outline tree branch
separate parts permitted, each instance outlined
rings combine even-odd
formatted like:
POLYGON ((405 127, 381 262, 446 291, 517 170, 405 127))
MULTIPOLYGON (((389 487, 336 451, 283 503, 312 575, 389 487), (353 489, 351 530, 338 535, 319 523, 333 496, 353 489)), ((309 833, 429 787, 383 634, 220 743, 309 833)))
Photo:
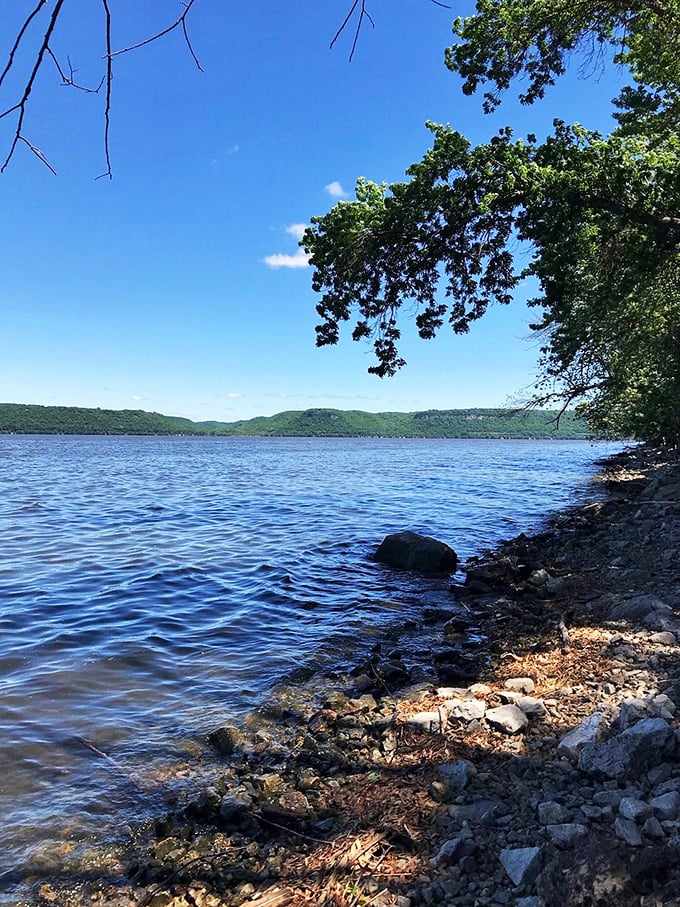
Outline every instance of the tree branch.
POLYGON ((121 55, 140 48, 152 43, 168 34, 177 28, 181 27, 188 49, 198 69, 202 72, 204 71, 194 51, 187 32, 186 19, 188 14, 196 0, 184 0, 183 4, 185 8, 181 16, 173 23, 161 31, 142 41, 113 52, 107 47, 107 56, 109 60, 113 57, 121 55))
MULTIPOLYGON (((57 0, 49 20, 48 27, 37 55, 32 71, 26 84, 21 98, 19 102, 0 114, 0 119, 15 110, 19 111, 16 130, 9 152, 3 164, 0 168, 0 173, 4 172, 14 154, 19 141, 23 141, 34 151, 34 146, 24 138, 22 131, 27 103, 34 85, 37 76, 49 47, 49 43, 62 7, 65 0, 57 0)), ((40 4, 30 15, 26 21, 10 55, 11 59, 3 74, 3 79, 13 62, 13 56, 24 33, 30 22, 46 0, 41 0, 40 4)), ((42 153, 38 153, 38 157, 45 163, 47 163, 42 153)), ((53 173, 56 172, 50 167, 53 173)))

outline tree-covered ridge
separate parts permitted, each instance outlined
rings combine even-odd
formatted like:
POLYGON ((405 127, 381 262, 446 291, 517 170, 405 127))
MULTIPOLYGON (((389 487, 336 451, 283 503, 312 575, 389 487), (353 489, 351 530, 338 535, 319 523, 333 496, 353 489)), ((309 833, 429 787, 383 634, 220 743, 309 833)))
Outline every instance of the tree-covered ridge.
POLYGON ((414 311, 420 337, 430 339, 447 321, 455 333, 466 333, 493 303, 509 304, 520 282, 532 277, 537 284, 535 329, 542 342, 542 363, 537 389, 538 401, 581 401, 583 413, 600 429, 655 440, 680 438, 680 20, 680 0, 646 2, 615 0, 477 0, 476 14, 453 23, 457 41, 446 53, 447 66, 462 77, 466 95, 485 87, 483 110, 492 111, 516 79, 523 77, 522 103, 530 104, 542 98, 547 87, 564 73, 568 56, 579 52, 592 62, 608 58, 628 70, 632 81, 613 102, 618 126, 608 135, 556 120, 553 133, 540 143, 533 134, 517 139, 506 126, 488 143, 474 146, 454 127, 429 124, 435 138, 430 152, 407 170, 407 181, 385 185, 359 179, 354 201, 341 201, 324 216, 314 218, 302 242, 311 257, 314 290, 320 293, 317 344, 336 343, 343 323, 351 322, 353 339, 371 338, 377 360, 370 370, 383 378, 405 365, 399 350, 402 313, 414 311), (527 257, 515 255, 519 242, 527 257))
POLYGON ((0 433, 46 434, 205 435, 292 437, 345 437, 583 439, 590 436, 587 424, 572 412, 565 412, 556 425, 556 412, 543 410, 519 411, 503 409, 432 410, 409 413, 374 413, 328 409, 313 409, 283 412, 270 417, 261 417, 229 423, 211 421, 198 423, 182 418, 131 410, 118 411, 95 409, 12 404, 0 404, 0 433))
POLYGON ((191 420, 136 410, 124 410, 116 411, 107 409, 0 403, 0 433, 37 434, 132 434, 148 435, 189 434, 204 433, 191 420))

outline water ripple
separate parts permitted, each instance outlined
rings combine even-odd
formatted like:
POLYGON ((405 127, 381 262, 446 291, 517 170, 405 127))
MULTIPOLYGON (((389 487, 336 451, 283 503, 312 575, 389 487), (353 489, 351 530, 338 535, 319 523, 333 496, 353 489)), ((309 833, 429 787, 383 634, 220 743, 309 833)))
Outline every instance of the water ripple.
MULTIPOLYGON (((429 596, 446 596, 446 588, 377 566, 368 557, 385 534, 406 528, 447 540, 464 558, 540 521, 546 509, 562 506, 584 491, 589 463, 607 448, 579 443, 273 439, 6 437, 0 437, 0 526, 4 543, 0 560, 0 804, 3 816, 0 847, 16 868, 38 848, 69 838, 96 839, 105 825, 125 821, 157 806, 153 780, 178 763, 214 725, 252 710, 278 680, 302 666, 334 665, 400 615, 416 615, 429 596), (125 769, 118 775, 82 741, 108 753, 125 769), (138 785, 148 793, 142 808, 138 785)), ((0 904, 15 904, 14 873, 0 889, 0 904)))

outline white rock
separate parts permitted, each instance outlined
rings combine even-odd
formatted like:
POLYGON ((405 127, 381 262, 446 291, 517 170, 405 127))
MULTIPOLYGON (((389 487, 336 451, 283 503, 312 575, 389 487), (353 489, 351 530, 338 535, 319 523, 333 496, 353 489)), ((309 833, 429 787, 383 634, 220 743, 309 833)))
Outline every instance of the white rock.
POLYGON ((605 720, 603 713, 596 711, 563 737, 557 748, 557 753, 558 757, 565 757, 575 760, 583 746, 596 741, 601 730, 603 729, 605 720))
POLYGON ((535 684, 532 678, 528 677, 516 677, 514 678, 510 678, 505 681, 504 685, 506 689, 526 694, 532 693, 535 689, 535 684))
POLYGON ((446 727, 448 718, 446 709, 441 708, 436 711, 420 712, 413 715, 407 719, 406 724, 411 727, 426 732, 443 732, 446 727))
POLYGON ((455 719, 469 722, 476 719, 478 720, 484 717, 486 710, 486 706, 484 701, 474 698, 469 699, 451 699, 444 702, 444 707, 447 711, 450 719, 455 719))
POLYGON ((529 722, 527 717, 521 709, 514 705, 504 705, 499 707, 488 710, 485 715, 486 719, 493 728, 502 732, 513 735, 522 731, 528 726, 529 722))

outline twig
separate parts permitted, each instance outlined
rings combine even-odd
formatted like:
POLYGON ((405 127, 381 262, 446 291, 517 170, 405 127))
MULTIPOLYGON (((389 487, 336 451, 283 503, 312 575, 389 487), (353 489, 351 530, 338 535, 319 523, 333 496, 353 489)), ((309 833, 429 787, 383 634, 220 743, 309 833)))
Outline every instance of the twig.
MULTIPOLYGON (((57 0, 51 14, 46 32, 36 58, 33 68, 26 84, 20 101, 0 114, 0 119, 17 109, 19 113, 15 134, 8 154, 3 164, 0 168, 0 173, 4 172, 14 154, 19 141, 25 141, 28 146, 33 147, 23 137, 22 130, 26 107, 38 73, 48 49, 50 40, 62 7, 65 0, 57 0)), ((30 21, 43 4, 43 0, 26 21, 10 55, 11 59, 3 73, 3 78, 12 64, 15 51, 30 21)), ((45 162, 44 158, 39 153, 38 157, 45 162)))
POLYGON ((321 844, 333 846, 334 842, 318 838, 304 834, 288 827, 275 822, 273 820, 266 818, 263 814, 258 811, 255 811, 251 814, 257 819, 265 823, 266 824, 291 834, 302 839, 321 844))
POLYGON ((181 27, 190 53, 198 69, 202 72, 204 71, 194 51, 189 38, 186 23, 186 18, 189 12, 196 0, 186 0, 183 4, 185 8, 181 16, 172 24, 156 34, 135 44, 128 46, 117 51, 112 51, 107 46, 107 58, 111 58, 143 47, 163 37, 171 32, 176 28, 181 27))
POLYGON ((70 57, 67 57, 70 75, 68 77, 65 73, 52 49, 48 47, 47 54, 51 57, 64 85, 78 89, 86 93, 98 93, 104 83, 105 76, 102 78, 97 88, 91 88, 77 84, 74 79, 75 71, 71 63, 70 57))

